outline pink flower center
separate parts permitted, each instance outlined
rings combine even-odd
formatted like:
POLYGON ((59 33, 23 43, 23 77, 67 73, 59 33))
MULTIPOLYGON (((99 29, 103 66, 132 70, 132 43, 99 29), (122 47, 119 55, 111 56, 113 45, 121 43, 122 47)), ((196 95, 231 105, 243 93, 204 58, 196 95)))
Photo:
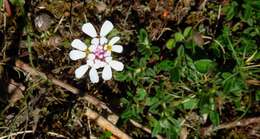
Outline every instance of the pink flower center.
POLYGON ((101 59, 99 60, 103 60, 105 56, 106 51, 104 50, 103 46, 99 45, 95 50, 94 53, 96 58, 101 59))

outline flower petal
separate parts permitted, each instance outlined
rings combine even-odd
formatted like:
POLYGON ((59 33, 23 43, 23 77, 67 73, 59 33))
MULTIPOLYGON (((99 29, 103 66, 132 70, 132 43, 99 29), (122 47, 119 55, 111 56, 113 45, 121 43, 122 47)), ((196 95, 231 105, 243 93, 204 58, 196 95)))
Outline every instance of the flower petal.
POLYGON ((87 65, 90 65, 88 66, 93 67, 94 63, 94 61, 92 60, 88 60, 86 61, 87 65))
POLYGON ((110 66, 108 65, 106 65, 103 70, 102 73, 102 78, 105 80, 110 80, 112 77, 112 71, 110 66))
POLYGON ((104 55, 104 57, 111 57, 111 51, 106 51, 104 55))
POLYGON ((105 62, 102 61, 97 59, 97 61, 96 59, 93 67, 97 69, 101 68, 105 66, 105 62))
POLYGON ((91 70, 89 72, 90 79, 92 83, 97 83, 99 80, 98 73, 96 69, 95 68, 91 68, 91 70))
POLYGON ((120 37, 116 36, 117 37, 113 37, 109 42, 108 45, 112 45, 111 46, 115 44, 116 42, 120 40, 120 37))
POLYGON ((108 63, 112 61, 112 57, 110 56, 108 57, 107 58, 106 56, 105 61, 108 63))
POLYGON ((98 45, 92 45, 88 48, 90 52, 94 52, 97 46, 98 45))
POLYGON ((111 60, 113 61, 109 62, 109 64, 114 70, 118 71, 122 71, 124 67, 123 63, 115 60, 111 60))
POLYGON ((103 45, 108 42, 107 38, 103 37, 101 37, 100 40, 100 45, 103 45))
POLYGON ((73 40, 71 44, 73 48, 75 48, 79 50, 84 51, 87 49, 87 45, 85 43, 78 39, 74 39, 76 40, 73 40))
POLYGON ((91 23, 85 23, 82 27, 82 31, 88 35, 93 38, 97 36, 97 33, 94 27, 91 23))
POLYGON ((75 70, 75 75, 77 79, 78 77, 78 79, 83 77, 83 76, 87 71, 89 67, 88 65, 83 65, 81 66, 75 70))
POLYGON ((69 56, 72 60, 76 60, 81 59, 86 57, 86 53, 78 50, 72 50, 71 52, 70 50, 69 56))
POLYGON ((95 59, 95 55, 91 53, 92 54, 88 54, 87 58, 90 60, 94 60, 95 59))
POLYGON ((104 37, 105 36, 113 29, 113 24, 109 21, 108 20, 104 22, 101 28, 100 32, 100 36, 104 37))
POLYGON ((91 44, 95 45, 99 45, 99 40, 101 39, 97 38, 93 38, 91 41, 91 44))
POLYGON ((121 53, 123 51, 123 47, 120 45, 112 45, 112 51, 114 52, 121 53))

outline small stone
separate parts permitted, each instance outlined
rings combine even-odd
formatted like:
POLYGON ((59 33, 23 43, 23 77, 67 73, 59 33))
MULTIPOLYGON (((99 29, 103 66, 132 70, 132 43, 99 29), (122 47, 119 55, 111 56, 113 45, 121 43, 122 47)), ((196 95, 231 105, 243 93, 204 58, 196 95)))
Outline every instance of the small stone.
POLYGON ((34 22, 36 29, 40 32, 47 31, 54 22, 53 16, 52 18, 50 15, 44 13, 40 13, 42 14, 37 15, 34 20, 34 22))

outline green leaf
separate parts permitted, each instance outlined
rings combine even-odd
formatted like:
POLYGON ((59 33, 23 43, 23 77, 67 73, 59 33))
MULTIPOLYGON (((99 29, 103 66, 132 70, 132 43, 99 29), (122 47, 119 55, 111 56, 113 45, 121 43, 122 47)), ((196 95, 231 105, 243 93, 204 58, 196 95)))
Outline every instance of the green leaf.
POLYGON ((208 59, 200 59, 202 60, 198 60, 194 62, 194 64, 197 70, 202 73, 207 73, 207 72, 215 67, 215 64, 212 60, 208 59))
POLYGON ((154 124, 153 122, 152 136, 153 137, 154 137, 161 131, 161 127, 159 122, 157 121, 156 120, 154 124))
POLYGON ((155 71, 151 68, 147 68, 146 73, 146 75, 150 77, 154 77, 156 75, 155 71))
POLYGON ((255 97, 256 101, 260 101, 260 90, 257 90, 256 93, 255 97))
POLYGON ((226 7, 224 7, 224 12, 225 10, 227 20, 230 20, 235 16, 236 12, 237 14, 236 9, 238 5, 237 2, 233 1, 231 4, 226 7))
POLYGON ((170 49, 174 48, 176 43, 175 39, 169 39, 166 44, 166 46, 169 50, 170 49))
POLYGON ((110 131, 106 131, 98 138, 103 139, 110 139, 108 138, 112 137, 112 133, 110 131))
POLYGON ((158 121, 160 122, 160 126, 164 128, 169 128, 171 126, 171 122, 170 124, 169 120, 165 119, 158 121))
POLYGON ((146 90, 142 88, 139 88, 138 87, 137 92, 136 100, 141 101, 139 100, 144 100, 147 95, 146 90))
POLYGON ((192 27, 189 27, 185 28, 185 29, 183 33, 183 36, 186 38, 187 37, 191 34, 192 30, 192 27))
POLYGON ((199 103, 198 99, 190 99, 184 103, 183 104, 184 109, 188 110, 189 109, 196 109, 198 105, 198 101, 199 103))
POLYGON ((144 43, 142 44, 148 45, 149 43, 148 34, 145 29, 140 29, 139 35, 139 39, 140 43, 144 43))
POLYGON ((3 0, 0 0, 0 9, 3 5, 3 0))
POLYGON ((252 18, 253 12, 253 8, 248 4, 243 4, 242 6, 244 9, 244 13, 242 17, 240 18, 249 24, 251 26, 253 25, 252 21, 253 22, 252 18))
POLYGON ((175 82, 178 82, 180 79, 181 78, 180 71, 178 68, 173 68, 175 69, 171 70, 170 74, 171 73, 170 79, 175 82))
POLYGON ((209 113, 209 117, 214 126, 217 126, 220 122, 219 114, 216 112, 214 111, 212 111, 209 113))
POLYGON ((183 37, 182 33, 178 32, 177 33, 176 32, 174 36, 176 41, 176 42, 181 41, 185 40, 184 39, 184 35, 183 37))
POLYGON ((23 0, 10 0, 11 4, 17 6, 23 6, 25 3, 25 1, 23 0))
POLYGON ((169 71, 174 68, 174 62, 169 60, 163 60, 163 61, 156 65, 159 71, 169 71))
POLYGON ((153 105, 159 102, 159 99, 155 97, 149 97, 150 98, 147 98, 145 103, 148 107, 149 106, 153 105))
POLYGON ((181 57, 185 55, 184 48, 183 46, 180 46, 177 51, 178 57, 181 57))
POLYGON ((127 79, 127 74, 126 76, 124 72, 117 72, 115 75, 115 80, 119 81, 123 81, 127 79))

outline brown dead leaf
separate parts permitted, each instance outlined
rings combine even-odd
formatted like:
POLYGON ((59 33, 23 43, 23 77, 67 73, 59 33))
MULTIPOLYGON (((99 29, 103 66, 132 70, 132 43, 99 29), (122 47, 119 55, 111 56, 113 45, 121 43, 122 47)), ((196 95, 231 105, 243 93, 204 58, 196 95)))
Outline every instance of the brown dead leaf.
POLYGON ((188 133, 187 129, 188 128, 184 127, 181 129, 180 138, 181 139, 187 139, 188 133))
POLYGON ((97 12, 97 13, 101 13, 105 11, 107 9, 107 5, 103 2, 99 2, 94 6, 96 6, 97 12))
POLYGON ((202 46, 204 45, 204 39, 202 38, 202 34, 197 32, 193 35, 193 39, 196 44, 201 47, 202 46))
POLYGON ((13 80, 12 79, 8 85, 8 89, 7 87, 8 90, 7 90, 10 95, 9 103, 10 102, 12 104, 16 103, 17 101, 24 97, 23 93, 22 93, 25 89, 25 88, 22 84, 18 83, 17 83, 13 80))

